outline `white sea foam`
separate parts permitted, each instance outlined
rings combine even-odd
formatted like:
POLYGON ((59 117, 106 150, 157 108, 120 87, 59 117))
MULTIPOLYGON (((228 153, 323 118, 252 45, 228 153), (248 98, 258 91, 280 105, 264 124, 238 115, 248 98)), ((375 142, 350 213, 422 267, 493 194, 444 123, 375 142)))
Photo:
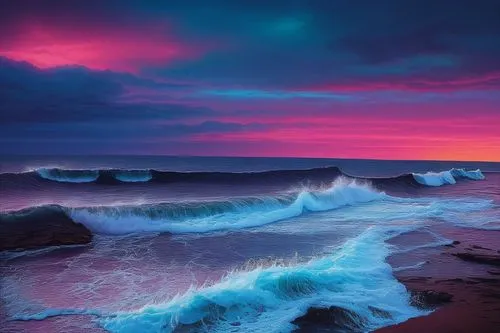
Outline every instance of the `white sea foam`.
POLYGON ((465 178, 475 180, 481 180, 485 179, 485 177, 481 171, 480 169, 472 170, 468 170, 454 168, 450 170, 450 172, 454 177, 459 178, 465 178))
POLYGON ((346 206, 359 204, 377 200, 382 200, 387 197, 384 193, 376 191, 368 185, 343 178, 338 178, 329 189, 316 191, 312 190, 305 190, 301 192, 292 200, 281 200, 277 198, 266 198, 248 203, 237 201, 221 203, 222 207, 212 205, 208 208, 200 207, 195 209, 198 214, 192 214, 188 208, 184 211, 177 209, 174 214, 171 207, 164 208, 160 206, 108 207, 80 208, 69 209, 69 213, 74 220, 84 224, 94 232, 108 234, 123 234, 144 232, 199 233, 223 230, 231 230, 256 227, 298 216, 306 212, 312 212, 332 210, 346 206))
POLYGON ((404 286, 393 277, 391 267, 384 261, 390 251, 384 241, 394 235, 381 228, 370 228, 358 237, 348 241, 336 250, 332 255, 294 266, 273 265, 269 267, 256 268, 250 271, 241 271, 233 272, 215 284, 194 289, 165 303, 145 307, 132 312, 124 312, 105 317, 101 321, 102 326, 109 331, 118 333, 141 332, 171 332, 180 327, 204 329, 213 332, 237 331, 242 332, 291 332, 295 326, 291 322, 306 312, 309 307, 322 307, 337 306, 354 312, 362 318, 362 323, 367 331, 406 320, 425 313, 409 305, 409 296, 404 286), (379 316, 373 308, 387 311, 391 316, 379 316))
POLYGON ((482 173, 479 169, 475 170, 468 171, 464 169, 456 169, 454 168, 448 171, 436 172, 428 172, 423 174, 419 173, 414 173, 412 174, 415 180, 419 183, 423 185, 430 186, 440 186, 448 184, 455 184, 457 178, 462 178, 475 180, 479 180, 486 179, 482 173))
MULTIPOLYGON (((139 304, 135 310, 125 312, 84 305, 79 309, 61 309, 59 304, 52 309, 23 310, 12 317, 21 320, 40 320, 52 316, 78 314, 98 315, 100 324, 106 329, 115 333, 173 331, 177 328, 195 329, 213 332, 288 332, 294 329, 292 321, 306 312, 308 308, 336 306, 352 311, 361 319, 366 331, 393 324, 426 313, 409 306, 406 289, 391 274, 391 267, 384 261, 391 251, 403 252, 408 250, 385 244, 386 240, 399 234, 421 228, 430 217, 474 226, 474 221, 467 220, 469 215, 489 209, 495 204, 490 200, 467 198, 456 199, 422 198, 395 198, 374 190, 369 186, 341 179, 325 190, 305 190, 292 199, 265 198, 240 202, 183 212, 176 211, 163 215, 159 211, 145 213, 144 207, 100 207, 72 210, 71 214, 85 213, 94 220, 88 225, 98 225, 104 217, 108 230, 124 230, 146 230, 138 225, 127 226, 130 216, 142 216, 147 225, 156 220, 161 231, 187 224, 189 229, 198 232, 245 227, 245 216, 250 215, 255 219, 268 216, 297 216, 283 214, 273 215, 275 211, 286 212, 326 211, 337 208, 343 208, 318 215, 332 215, 320 223, 328 223, 330 231, 344 224, 349 224, 359 236, 352 238, 330 253, 307 262, 259 266, 232 272, 218 282, 200 287, 193 288, 172 299, 157 297, 163 301, 143 307, 139 304), (382 316, 373 307, 386 312, 391 316, 382 316), (213 221, 215 227, 207 228, 208 221, 213 221)), ((412 250, 424 247, 441 245, 449 241, 434 235, 433 241, 412 246, 412 250)), ((297 227, 316 231, 317 220, 313 216, 307 226, 297 227)), ((395 270, 416 268, 421 264, 400 267, 395 270)), ((146 272, 139 270, 133 273, 142 276, 146 272)), ((259 223, 273 220, 260 219, 259 223)))

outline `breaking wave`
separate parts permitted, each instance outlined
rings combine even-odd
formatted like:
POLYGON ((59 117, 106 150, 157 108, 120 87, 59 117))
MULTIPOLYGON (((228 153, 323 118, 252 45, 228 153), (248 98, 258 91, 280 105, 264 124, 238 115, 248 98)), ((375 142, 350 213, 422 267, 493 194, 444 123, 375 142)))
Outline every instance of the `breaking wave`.
MULTIPOLYGON (((329 187, 317 188, 307 188, 296 192, 272 196, 264 196, 241 198, 232 198, 220 201, 208 201, 176 202, 124 205, 77 207, 67 207, 56 205, 49 205, 27 208, 19 211, 0 213, 1 220, 19 219, 39 223, 50 215, 52 219, 70 220, 84 225, 96 234, 121 235, 135 233, 145 233, 164 232, 176 234, 183 233, 204 233, 257 227, 300 216, 305 213, 327 211, 349 206, 360 206, 376 200, 381 208, 391 204, 390 215, 384 210, 379 211, 376 207, 367 206, 363 208, 371 217, 385 219, 397 219, 435 216, 445 219, 456 220, 455 214, 459 214, 463 210, 478 210, 490 208, 492 204, 491 200, 471 201, 463 201, 450 199, 445 202, 424 198, 404 198, 388 195, 372 186, 369 182, 339 176, 329 187)), ((127 175, 138 182, 143 175, 127 175)), ((365 221, 369 216, 357 216, 357 221, 365 221)), ((435 176, 431 174, 427 180, 427 184, 431 184, 435 176)), ((337 216, 344 216, 340 212, 337 216)))
POLYGON ((321 190, 304 190, 297 194, 292 194, 274 197, 261 197, 231 200, 216 202, 174 203, 131 206, 106 206, 86 208, 71 208, 66 209, 68 215, 75 221, 82 223, 94 232, 108 234, 124 234, 141 232, 199 233, 223 230, 231 230, 255 227, 298 216, 306 212, 326 211, 350 205, 355 205, 385 198, 385 194, 377 191, 367 185, 343 178, 339 178, 329 188, 321 190))
POLYGON ((113 333, 154 332, 289 332, 294 330, 301 317, 311 308, 334 309, 331 315, 346 313, 349 319, 336 318, 335 323, 339 325, 340 331, 371 331, 384 326, 395 324, 426 313, 409 305, 410 297, 405 287, 394 278, 391 267, 385 260, 390 253, 390 248, 384 241, 404 232, 411 231, 410 227, 391 228, 371 227, 357 237, 349 240, 328 255, 302 263, 283 264, 279 262, 246 270, 233 271, 216 283, 192 288, 185 293, 165 302, 146 306, 130 312, 104 313, 83 309, 49 309, 36 314, 13 316, 18 320, 39 320, 52 316, 72 314, 90 314, 99 316, 98 321, 103 328, 113 333))
POLYGON ((65 220, 69 218, 74 222, 83 224, 94 233, 116 235, 151 232, 186 233, 202 233, 227 230, 233 230, 256 227, 299 216, 305 213, 331 210, 352 205, 357 205, 377 200, 383 200, 389 197, 385 193, 377 191, 368 185, 344 178, 338 178, 330 187, 323 189, 306 189, 294 194, 292 193, 278 196, 241 198, 235 198, 223 201, 205 201, 147 204, 122 206, 65 207, 57 205, 49 205, 29 208, 18 211, 0 214, 1 220, 7 221, 12 220, 37 223, 47 218, 65 220))
POLYGON ((303 264, 289 266, 275 265, 268 267, 261 267, 248 271, 233 272, 215 284, 191 290, 165 303, 146 307, 133 312, 119 313, 102 319, 101 323, 104 328, 115 333, 171 331, 184 328, 189 331, 227 332, 231 331, 250 332, 290 332, 296 327, 292 323, 295 319, 305 314, 308 309, 314 307, 326 308, 334 306, 354 313, 353 324, 361 331, 368 331, 406 320, 425 313, 409 305, 409 296, 405 287, 393 277, 391 266, 384 261, 390 252, 384 241, 395 234, 372 228, 355 238, 347 241, 330 256, 319 258, 303 264))
POLYGON ((481 180, 486 178, 479 169, 473 170, 468 171, 464 169, 456 169, 454 168, 448 171, 437 172, 428 172, 424 174, 414 173, 413 174, 414 179, 420 184, 428 186, 440 186, 448 184, 455 184, 458 179, 463 178, 461 179, 481 180))

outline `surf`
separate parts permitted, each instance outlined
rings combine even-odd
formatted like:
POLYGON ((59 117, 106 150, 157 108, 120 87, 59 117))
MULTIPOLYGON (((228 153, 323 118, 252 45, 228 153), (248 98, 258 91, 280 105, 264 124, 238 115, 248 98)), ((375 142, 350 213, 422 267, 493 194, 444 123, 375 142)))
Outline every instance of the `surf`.
POLYGON ((452 185, 457 183, 457 179, 482 180, 486 178, 480 169, 475 170, 471 170, 459 169, 454 168, 448 171, 436 172, 428 172, 423 174, 419 173, 414 173, 412 174, 415 180, 420 184, 427 186, 433 186, 452 185))
MULTIPOLYGON (((222 231, 234 231, 251 228, 255 228, 287 220, 311 213, 318 212, 337 211, 329 217, 334 221, 339 220, 372 223, 401 219, 435 217, 452 221, 463 211, 479 211, 491 208, 493 204, 491 200, 455 199, 451 198, 446 201, 437 200, 433 198, 410 197, 406 198, 392 196, 378 190, 369 182, 343 177, 339 177, 327 187, 306 187, 286 193, 264 196, 233 198, 217 201, 200 201, 149 203, 130 205, 121 205, 78 207, 51 205, 32 207, 17 211, 0 213, 1 221, 20 220, 37 224, 48 214, 61 219, 70 218, 73 222, 82 224, 95 234, 116 235, 124 235, 138 233, 169 233, 173 234, 194 233, 206 233, 222 231)), ((485 226, 491 223, 475 216, 476 220, 485 226)))
POLYGON ((143 232, 196 233, 243 229, 257 227, 299 216, 308 212, 316 212, 332 210, 347 206, 356 205, 386 198, 386 194, 373 189, 370 185, 340 177, 332 183, 330 187, 323 189, 305 189, 296 194, 291 194, 272 197, 262 197, 230 200, 217 202, 208 202, 142 205, 136 206, 107 206, 83 208, 65 208, 65 212, 75 221, 83 224, 95 233, 111 234, 116 235, 143 232))
POLYGON ((181 294, 169 299, 129 311, 106 312, 93 309, 48 309, 32 314, 20 313, 13 316, 14 320, 40 320, 50 317, 77 314, 97 315, 99 325, 110 332, 119 333, 144 332, 174 332, 178 330, 221 332, 235 331, 254 332, 290 332, 298 327, 293 322, 313 307, 326 308, 333 306, 353 314, 351 321, 358 330, 369 331, 428 313, 413 307, 409 304, 410 296, 405 287, 394 278, 391 267, 385 260, 392 250, 386 241, 399 234, 414 230, 414 226, 393 228, 369 227, 358 236, 346 241, 326 255, 303 262, 270 262, 265 265, 234 270, 215 282, 193 287, 181 294))

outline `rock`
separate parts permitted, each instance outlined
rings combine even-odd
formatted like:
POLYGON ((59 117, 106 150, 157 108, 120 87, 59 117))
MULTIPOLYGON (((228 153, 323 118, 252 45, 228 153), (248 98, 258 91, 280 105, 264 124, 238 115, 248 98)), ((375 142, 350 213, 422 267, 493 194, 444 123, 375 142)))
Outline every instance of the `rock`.
POLYGON ((411 298, 410 303, 414 306, 421 308, 434 308, 441 305, 451 302, 453 295, 445 292, 441 292, 430 290, 426 290, 422 291, 411 291, 411 298))
POLYGON ((479 249, 492 251, 492 249, 483 247, 476 245, 472 245, 472 248, 475 249, 479 249))
POLYGON ((0 251, 9 250, 19 250, 32 249, 45 246, 88 244, 92 238, 92 234, 84 225, 76 223, 69 217, 65 213, 60 206, 53 206, 44 206, 32 208, 10 213, 4 213, 0 214, 0 251))
POLYGON ((458 253, 452 253, 452 255, 466 261, 474 262, 482 264, 486 264, 496 266, 500 266, 500 255, 488 254, 471 253, 465 252, 460 252, 458 253))
POLYGON ((295 319, 292 323, 299 327, 298 332, 311 332, 318 331, 324 328, 328 328, 330 332, 345 330, 349 331, 358 332, 363 331, 363 329, 367 324, 365 319, 353 311, 335 306, 332 306, 328 308, 309 308, 304 315, 295 319))
POLYGON ((389 312, 372 306, 368 306, 368 308, 372 313, 373 315, 381 318, 390 319, 392 318, 392 316, 389 312))

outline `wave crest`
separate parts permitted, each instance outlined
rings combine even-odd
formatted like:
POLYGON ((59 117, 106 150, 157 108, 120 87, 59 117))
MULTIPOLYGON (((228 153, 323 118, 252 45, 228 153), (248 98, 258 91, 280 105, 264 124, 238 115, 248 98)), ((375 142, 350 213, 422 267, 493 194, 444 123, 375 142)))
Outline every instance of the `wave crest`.
POLYGON ((69 170, 54 168, 50 169, 46 168, 41 168, 36 170, 36 173, 42 178, 48 180, 60 182, 77 183, 84 183, 93 182, 97 180, 99 176, 99 170, 69 170))
POLYGON ((259 226, 298 216, 306 212, 324 211, 338 208, 382 199, 386 197, 385 193, 376 191, 368 185, 344 178, 338 178, 329 188, 321 190, 304 190, 295 195, 288 195, 277 197, 267 197, 240 199, 235 199, 221 202, 161 204, 134 206, 126 206, 79 208, 68 209, 68 214, 76 221, 85 225, 94 232, 108 234, 123 234, 143 232, 197 233, 224 230, 232 230, 259 226))
POLYGON ((454 168, 448 171, 436 172, 428 172, 423 174, 417 173, 412 174, 415 180, 420 184, 428 186, 440 186, 448 184, 455 184, 457 179, 464 178, 462 179, 481 180, 486 178, 479 169, 475 170, 471 170, 459 169, 454 168))
POLYGON ((119 170, 114 173, 114 178, 119 181, 124 182, 147 182, 151 180, 153 176, 150 170, 119 170))
POLYGON ((408 305, 409 297, 404 286, 393 277, 391 267, 384 261, 389 252, 384 240, 390 237, 388 233, 372 228, 356 238, 348 241, 336 250, 332 255, 293 266, 274 265, 267 267, 259 267, 249 271, 236 271, 231 273, 216 284, 195 288, 165 303, 145 307, 132 312, 122 312, 101 319, 102 326, 109 331, 118 333, 139 332, 155 332, 159 331, 172 332, 183 328, 189 331, 229 332, 234 330, 256 332, 285 332, 294 330, 293 320, 303 315, 310 307, 324 307, 335 306, 357 314, 352 320, 359 320, 357 324, 367 331, 405 320, 424 313, 408 305), (374 306, 388 315, 378 317, 373 310, 374 306))

